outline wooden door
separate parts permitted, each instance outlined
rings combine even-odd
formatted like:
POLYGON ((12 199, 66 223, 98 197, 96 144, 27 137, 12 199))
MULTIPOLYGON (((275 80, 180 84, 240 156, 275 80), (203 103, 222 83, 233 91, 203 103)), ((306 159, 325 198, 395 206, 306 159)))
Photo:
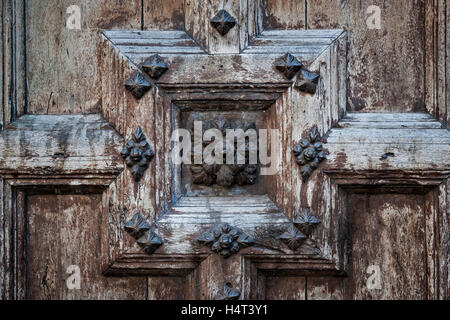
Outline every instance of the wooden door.
POLYGON ((450 166, 448 43, 448 7, 445 0, 358 1, 328 0, 190 0, 24 1, 2 0, 2 76, 0 131, 0 298, 6 299, 448 299, 449 250, 450 166), (240 166, 175 163, 172 157, 180 140, 173 135, 181 129, 193 133, 195 122, 202 121, 206 129, 257 129, 259 139, 269 129, 267 147, 274 173, 261 175, 268 163, 240 166))

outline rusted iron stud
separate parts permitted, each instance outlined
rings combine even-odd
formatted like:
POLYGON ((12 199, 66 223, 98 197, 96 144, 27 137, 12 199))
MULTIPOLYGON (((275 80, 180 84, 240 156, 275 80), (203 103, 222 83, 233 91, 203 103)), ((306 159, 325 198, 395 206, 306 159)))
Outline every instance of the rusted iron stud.
POLYGON ((301 166, 301 174, 304 182, 307 182, 311 176, 314 170, 318 168, 319 164, 325 160, 327 155, 323 148, 322 140, 316 125, 310 132, 308 137, 301 140, 299 144, 294 147, 293 151, 296 158, 296 162, 301 166))
POLYGON ((125 84, 125 88, 132 93, 135 98, 139 100, 140 99, 144 96, 147 91, 149 91, 152 85, 151 84, 145 77, 141 72, 137 71, 135 72, 134 72, 130 78, 126 80, 125 84))
POLYGON ((145 172, 148 168, 150 163, 154 156, 154 152, 151 148, 141 127, 138 127, 134 133, 131 139, 126 143, 121 152, 122 157, 125 161, 127 166, 132 170, 132 174, 136 182, 139 182, 142 178, 145 172))
POLYGON ((307 93, 311 94, 315 94, 320 77, 319 73, 312 72, 304 68, 303 67, 297 79, 295 86, 297 88, 301 91, 307 93))
POLYGON ((236 25, 236 21, 234 17, 225 10, 220 10, 211 20, 211 25, 223 36, 224 36, 236 25))
POLYGON ((159 78, 168 70, 168 66, 161 56, 157 54, 155 54, 148 58, 142 63, 141 67, 151 78, 155 80, 159 78))
POLYGON ((139 246, 148 254, 152 254, 164 243, 161 237, 155 233, 150 225, 144 217, 140 213, 136 213, 131 220, 128 221, 125 225, 125 230, 134 238, 135 238, 139 246))
POLYGON ((277 238, 288 246, 292 251, 297 251, 303 244, 312 234, 313 232, 321 222, 313 215, 309 209, 304 209, 301 214, 294 222, 290 224, 286 232, 285 232, 277 238))
POLYGON ((283 73, 286 77, 288 79, 292 79, 301 69, 303 65, 296 57, 289 53, 286 53, 284 56, 276 60, 275 65, 276 69, 283 73))
POLYGON ((243 248, 248 247, 254 245, 255 241, 241 230, 237 228, 233 227, 226 223, 222 223, 217 225, 200 236, 197 240, 200 244, 210 247, 212 251, 220 255, 225 258, 227 258, 239 252, 243 248))

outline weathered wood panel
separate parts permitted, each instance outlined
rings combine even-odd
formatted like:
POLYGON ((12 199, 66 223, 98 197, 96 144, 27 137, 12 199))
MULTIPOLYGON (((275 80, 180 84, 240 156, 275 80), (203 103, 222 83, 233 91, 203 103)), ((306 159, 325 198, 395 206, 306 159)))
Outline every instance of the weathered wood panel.
POLYGON ((404 112, 425 110, 424 91, 424 0, 401 0, 397 1, 375 0, 352 1, 324 0, 307 1, 308 28, 312 29, 333 28, 345 28, 349 35, 348 57, 349 87, 348 108, 351 110, 404 112), (369 29, 366 22, 371 15, 366 13, 367 9, 371 5, 377 5, 381 10, 381 30, 369 29))
POLYGON ((344 299, 343 294, 343 286, 344 278, 319 277, 307 277, 307 286, 306 290, 307 294, 307 300, 340 300, 344 299))
POLYGON ((350 264, 349 277, 346 281, 345 296, 352 299, 425 299, 427 295, 427 278, 425 238, 424 207, 424 197, 419 195, 385 194, 349 194, 347 209, 350 215, 349 235, 350 239, 350 264), (381 288, 372 289, 367 286, 369 277, 368 270, 369 266, 378 266, 380 271, 381 288))
POLYGON ((264 299, 269 300, 305 300, 306 286, 305 287, 306 281, 305 277, 288 277, 266 276, 264 280, 265 284, 264 291, 264 299))
POLYGON ((346 203, 349 226, 348 230, 349 250, 349 266, 346 278, 307 277, 307 290, 308 300, 348 299, 352 300, 369 299, 437 299, 433 293, 434 279, 428 266, 433 266, 434 254, 426 244, 428 238, 433 239, 433 232, 429 230, 425 221, 426 208, 430 203, 425 195, 417 194, 371 193, 368 188, 367 193, 349 193, 346 203))
POLYGON ((0 134, 0 172, 5 175, 15 176, 19 175, 40 177, 48 175, 49 179, 59 175, 71 175, 88 178, 97 175, 103 175, 112 179, 122 170, 123 164, 118 153, 121 147, 122 139, 105 121, 100 115, 69 115, 65 116, 55 115, 25 115, 18 120, 10 124, 5 131, 0 134))
POLYGON ((145 299, 147 284, 145 277, 127 278, 112 278, 104 277, 101 273, 98 255, 100 251, 99 233, 101 228, 101 209, 99 205, 101 201, 101 195, 37 195, 28 197, 27 206, 29 236, 28 241, 28 287, 27 298, 34 299, 145 299), (71 275, 65 272, 70 265, 79 265, 81 278, 81 290, 67 290, 66 279, 71 275))
POLYGON ((265 5, 264 24, 264 29, 268 30, 277 29, 294 29, 299 30, 305 28, 306 20, 306 0, 298 0, 294 1, 290 0, 263 0, 265 5))
POLYGON ((449 10, 447 1, 443 0, 427 0, 425 3, 425 44, 426 54, 424 63, 425 65, 425 76, 426 92, 425 96, 427 111, 448 126, 449 124, 449 110, 450 106, 449 99, 449 76, 448 67, 450 59, 448 53, 449 33, 448 27, 449 15, 449 10))
POLYGON ((214 1, 200 0, 196 1, 190 0, 185 0, 185 20, 186 30, 190 35, 194 39, 207 51, 211 53, 235 53, 239 52, 239 26, 247 22, 240 22, 239 0, 212 0, 214 1), (230 14, 236 19, 236 26, 231 29, 226 35, 222 36, 210 23, 212 18, 222 9, 226 10, 230 14))
POLYGON ((185 17, 184 10, 184 0, 143 0, 143 30, 184 30, 185 17))
POLYGON ((51 1, 27 1, 26 13, 27 29, 27 50, 28 108, 30 113, 52 114, 83 113, 99 112, 102 102, 101 97, 100 72, 97 60, 97 45, 101 39, 100 30, 120 28, 125 29, 141 29, 141 0, 128 1, 112 0, 105 1, 65 0, 53 0, 51 1), (72 5, 77 5, 81 11, 81 30, 74 30, 66 28, 66 20, 71 15, 66 13, 67 8, 72 5))
POLYGON ((188 290, 186 277, 148 277, 148 294, 149 292, 148 300, 185 300, 188 290))
POLYGON ((25 73, 26 63, 26 58, 24 36, 24 1, 3 0, 1 4, 2 16, 2 79, 2 98, 0 107, 2 112, 0 125, 5 126, 10 122, 27 112, 27 102, 26 97, 27 85, 25 73))
POLYGON ((450 168, 448 160, 450 156, 450 136, 449 131, 443 128, 440 123, 427 114, 421 113, 408 115, 399 113, 390 114, 350 113, 343 120, 343 129, 337 128, 332 130, 325 146, 328 150, 330 155, 324 169, 326 172, 349 171, 355 172, 359 171, 382 170, 403 173, 420 169, 422 175, 427 171, 440 171, 445 175, 450 168))

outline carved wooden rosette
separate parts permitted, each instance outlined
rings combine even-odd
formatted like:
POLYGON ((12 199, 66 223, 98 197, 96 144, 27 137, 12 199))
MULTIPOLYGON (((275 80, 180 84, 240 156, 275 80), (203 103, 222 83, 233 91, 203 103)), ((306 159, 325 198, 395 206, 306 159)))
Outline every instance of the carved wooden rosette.
POLYGON ((164 243, 161 237, 158 236, 152 229, 151 225, 147 221, 140 213, 136 213, 125 225, 125 229, 136 241, 141 248, 148 254, 152 254, 164 243))
MULTIPOLYGON (((256 126, 254 122, 242 121, 234 121, 221 118, 217 120, 206 121, 203 130, 216 129, 222 133, 224 139, 223 156, 223 164, 213 164, 191 165, 191 170, 194 184, 209 186, 216 184, 223 187, 229 188, 236 184, 240 186, 255 184, 259 173, 259 165, 255 164, 250 164, 249 157, 250 148, 254 148, 253 152, 258 152, 257 146, 250 146, 250 143, 242 136, 245 145, 243 150, 236 148, 233 144, 234 151, 233 164, 227 164, 227 147, 226 136, 228 128, 237 132, 242 132, 243 136, 250 129, 256 131, 256 126), (241 156, 242 159, 238 159, 238 153, 243 153, 241 156)), ((214 141, 203 141, 203 146, 206 147, 214 141)), ((238 142, 241 137, 237 136, 238 142)), ((234 143, 234 141, 229 143, 234 143)))
POLYGON ((224 223, 218 225, 199 236, 197 240, 200 244, 210 247, 212 251, 224 257, 224 258, 228 258, 232 255, 237 253, 243 248, 249 247, 254 245, 255 241, 241 230, 237 228, 233 227, 228 224, 224 223))
POLYGON ((301 166, 301 174, 304 182, 307 182, 311 176, 314 170, 318 168, 319 164, 325 160, 327 156, 326 152, 323 150, 323 146, 320 135, 316 126, 310 131, 310 132, 307 138, 302 139, 299 144, 294 147, 293 152, 296 158, 297 164, 301 166))
POLYGON ((134 133, 132 137, 125 145, 122 150, 121 154, 127 165, 132 171, 132 174, 136 182, 139 182, 142 178, 145 172, 148 168, 150 163, 154 156, 154 152, 151 148, 141 127, 138 127, 134 133))

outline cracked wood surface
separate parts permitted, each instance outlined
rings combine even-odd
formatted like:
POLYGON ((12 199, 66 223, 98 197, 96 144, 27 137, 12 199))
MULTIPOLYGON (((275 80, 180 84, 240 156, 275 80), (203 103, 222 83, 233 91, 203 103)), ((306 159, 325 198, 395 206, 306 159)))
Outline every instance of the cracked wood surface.
POLYGON ((108 1, 90 4, 85 1, 49 1, 45 3, 4 0, 2 4, 2 108, 0 146, 0 214, 1 298, 212 299, 229 283, 240 291, 243 299, 372 299, 377 298, 448 299, 449 279, 449 153, 448 56, 448 6, 444 0, 390 1, 254 0, 198 1, 188 0, 108 1), (171 199, 175 174, 169 166, 169 137, 178 120, 170 111, 174 102, 182 111, 214 109, 225 98, 233 103, 247 99, 243 105, 267 113, 267 125, 283 130, 280 173, 266 181, 270 201, 236 198, 234 206, 220 204, 220 199, 171 199), (312 260, 306 247, 298 256, 270 241, 225 260, 194 244, 198 231, 223 220, 241 225, 249 234, 273 237, 277 228, 289 222, 301 207, 309 207, 323 223, 312 238, 323 252, 312 260), (293 51, 323 77, 316 96, 307 96, 290 87, 290 83, 272 68, 271 61, 288 49, 293 51), (329 158, 305 185, 290 150, 314 125, 328 138, 329 158), (148 52, 164 52, 172 67, 139 102, 123 89, 123 84, 148 52), (134 184, 118 153, 123 143, 140 124, 157 154, 141 183, 134 184), (120 228, 138 210, 152 223, 160 221, 159 231, 170 241, 152 256, 146 256, 120 228), (85 278, 91 285, 74 294, 64 290, 67 263, 80 263, 85 278), (209 25, 209 20, 222 6, 236 18, 239 24, 224 38, 209 25), (82 31, 65 30, 65 9, 73 3, 82 9, 82 31), (382 9, 382 30, 369 30, 366 24, 366 7, 373 3, 382 9), (383 290, 368 290, 366 283, 368 265, 381 266, 383 290), (115 49, 100 35, 104 29, 149 30, 144 33, 111 31, 118 36, 115 49), (330 31, 297 29, 330 29, 346 29, 348 36, 329 44, 330 31), (14 267, 23 265, 26 253, 33 255, 27 288, 24 273, 14 267), (59 116, 58 114, 101 113, 105 120, 96 115, 59 116), (100 270, 124 277, 120 279, 101 276, 100 270), (161 29, 173 37, 157 38, 161 29), (375 112, 346 115, 346 111, 375 112), (248 85, 259 84, 251 94, 248 85), (34 251, 27 253, 25 241, 34 251), (207 103, 192 103, 193 98, 207 103), (311 42, 308 33, 317 37, 311 42))

